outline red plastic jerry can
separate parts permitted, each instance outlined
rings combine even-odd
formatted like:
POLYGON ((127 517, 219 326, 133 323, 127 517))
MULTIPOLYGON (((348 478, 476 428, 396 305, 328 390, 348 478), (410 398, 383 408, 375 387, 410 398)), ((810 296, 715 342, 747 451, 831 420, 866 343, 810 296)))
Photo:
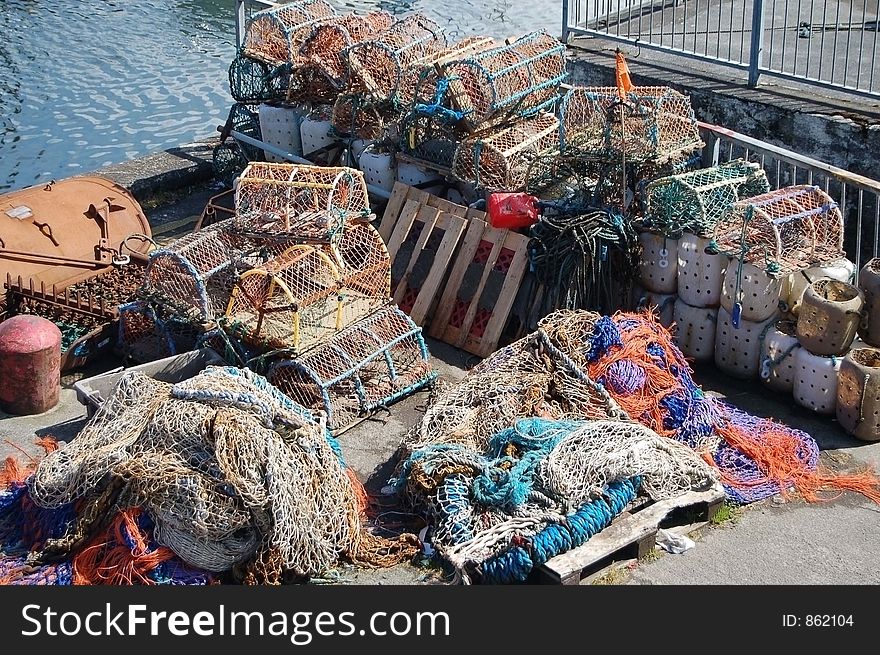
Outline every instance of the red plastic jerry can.
POLYGON ((513 229, 531 226, 539 220, 538 198, 529 194, 520 192, 500 192, 490 194, 487 202, 489 222, 493 227, 513 229))

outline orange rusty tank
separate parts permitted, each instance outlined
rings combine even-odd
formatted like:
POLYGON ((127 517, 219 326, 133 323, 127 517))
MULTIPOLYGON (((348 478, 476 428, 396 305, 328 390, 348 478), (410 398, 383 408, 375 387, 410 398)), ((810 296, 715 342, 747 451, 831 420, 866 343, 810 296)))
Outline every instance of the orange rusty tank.
POLYGON ((61 285, 89 270, 97 270, 112 264, 114 257, 121 257, 132 252, 149 253, 150 242, 143 238, 125 240, 132 234, 151 236, 149 224, 140 205, 126 189, 110 180, 96 176, 78 176, 43 185, 38 185, 0 195, 0 285, 4 284, 8 274, 15 280, 19 276, 49 285, 61 285))

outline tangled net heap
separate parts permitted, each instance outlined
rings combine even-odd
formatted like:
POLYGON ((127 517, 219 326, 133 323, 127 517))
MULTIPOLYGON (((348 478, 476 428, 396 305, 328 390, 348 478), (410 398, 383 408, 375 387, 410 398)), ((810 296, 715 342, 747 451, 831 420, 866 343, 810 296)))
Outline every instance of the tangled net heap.
POLYGON ((165 549, 159 554, 142 539, 143 556, 151 561, 172 554, 196 570, 218 573, 235 569, 237 578, 249 582, 279 582, 285 574, 305 579, 326 571, 342 557, 373 564, 394 563, 415 553, 412 541, 390 542, 372 536, 361 527, 363 489, 343 464, 337 444, 312 416, 250 370, 209 366, 202 374, 173 386, 132 371, 122 378, 107 401, 72 442, 43 459, 27 482, 29 496, 37 506, 53 511, 81 506, 77 518, 60 538, 47 539, 29 560, 38 565, 53 555, 74 555, 74 568, 81 557, 108 559, 87 545, 90 538, 101 531, 103 514, 139 508, 148 515, 156 545, 165 549))

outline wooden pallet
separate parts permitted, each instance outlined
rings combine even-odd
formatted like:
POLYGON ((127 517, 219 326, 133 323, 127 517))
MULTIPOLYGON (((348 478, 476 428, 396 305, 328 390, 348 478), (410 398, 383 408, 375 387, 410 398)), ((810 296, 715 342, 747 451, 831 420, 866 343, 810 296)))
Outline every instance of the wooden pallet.
POLYGON ((486 221, 486 214, 482 211, 462 206, 400 182, 395 183, 387 203, 378 230, 380 235, 389 246, 389 252, 393 258, 394 254, 390 252, 392 234, 398 223, 406 217, 405 211, 413 211, 412 207, 426 206, 435 208, 463 218, 477 218, 486 221), (408 202, 410 209, 406 210, 408 202))
POLYGON ((614 519, 611 524, 580 546, 552 558, 536 570, 536 581, 545 584, 575 585, 612 565, 616 561, 633 557, 640 558, 653 551, 658 530, 670 523, 674 525, 676 515, 699 513, 700 518, 696 524, 691 520, 684 520, 691 531, 705 525, 714 515, 725 499, 725 492, 719 483, 705 492, 690 491, 669 499, 632 506, 614 519))

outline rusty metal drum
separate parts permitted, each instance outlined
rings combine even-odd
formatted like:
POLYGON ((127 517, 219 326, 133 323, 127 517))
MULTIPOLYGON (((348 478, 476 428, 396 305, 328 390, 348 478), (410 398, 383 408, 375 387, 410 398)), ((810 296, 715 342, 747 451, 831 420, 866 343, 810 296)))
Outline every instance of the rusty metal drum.
POLYGON ((58 404, 60 390, 61 342, 63 338, 58 327, 47 319, 32 315, 16 315, 0 324, 0 409, 9 414, 30 415, 46 412, 58 404))

